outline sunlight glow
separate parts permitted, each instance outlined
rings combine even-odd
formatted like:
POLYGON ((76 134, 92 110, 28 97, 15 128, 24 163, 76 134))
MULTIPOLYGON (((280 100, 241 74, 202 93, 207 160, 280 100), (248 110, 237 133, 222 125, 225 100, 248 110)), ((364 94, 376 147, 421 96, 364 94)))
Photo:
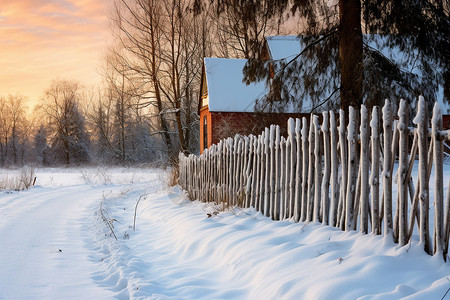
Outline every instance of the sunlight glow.
POLYGON ((42 0, 20 0, 14 1, 0 0, 0 96, 19 93, 28 97, 33 105, 42 97, 44 90, 50 86, 51 81, 57 78, 76 80, 85 85, 99 84, 100 80, 99 72, 104 51, 109 36, 108 21, 108 6, 111 1, 105 0, 66 0, 62 1, 42 0))

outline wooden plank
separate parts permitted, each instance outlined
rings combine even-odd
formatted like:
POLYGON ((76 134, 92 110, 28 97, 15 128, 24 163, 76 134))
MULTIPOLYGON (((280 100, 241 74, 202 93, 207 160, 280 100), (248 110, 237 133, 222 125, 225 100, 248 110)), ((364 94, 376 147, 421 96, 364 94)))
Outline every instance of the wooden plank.
POLYGON ((275 180, 275 151, 274 147, 275 143, 275 136, 276 132, 275 125, 271 125, 270 128, 269 148, 270 154, 270 179, 269 188, 270 192, 269 207, 268 206, 269 214, 270 218, 274 219, 274 201, 276 193, 275 180))
POLYGON ((291 142, 289 138, 285 140, 285 149, 284 162, 283 169, 285 174, 284 181, 284 188, 283 186, 284 193, 282 209, 283 209, 282 215, 281 219, 284 219, 289 218, 289 210, 290 188, 290 184, 291 180, 290 176, 291 174, 290 170, 291 162, 291 142))
POLYGON ((443 125, 441 108, 438 102, 436 102, 433 109, 432 126, 432 137, 434 145, 433 157, 435 164, 435 213, 435 219, 434 234, 435 238, 434 249, 434 254, 443 257, 444 249, 444 192, 443 183, 444 179, 443 174, 443 138, 439 135, 439 131, 441 131, 443 125))
POLYGON ((322 126, 321 130, 323 135, 324 163, 324 169, 322 183, 321 191, 322 219, 322 224, 329 225, 330 205, 330 201, 329 190, 330 186, 331 166, 331 157, 330 136, 329 115, 327 111, 322 113, 323 119, 322 126))
POLYGON ((447 262, 447 257, 449 248, 450 232, 450 178, 447 189, 447 193, 446 202, 447 203, 445 215, 445 223, 444 227, 445 231, 444 240, 444 258, 447 262))
POLYGON ((406 245, 407 241, 407 231, 408 225, 407 221, 408 197, 407 173, 408 163, 408 153, 409 149, 408 144, 409 137, 408 126, 408 111, 409 107, 406 101, 402 99, 400 103, 399 113, 398 111, 399 119, 398 128, 400 136, 399 151, 399 161, 398 180, 397 178, 399 197, 397 202, 399 209, 399 226, 398 224, 399 233, 398 238, 400 246, 406 245))
POLYGON ((393 156, 391 151, 392 137, 392 123, 393 119, 392 112, 392 106, 389 100, 385 100, 385 104, 382 111, 383 113, 383 133, 384 137, 383 150, 383 156, 384 160, 383 165, 383 185, 384 207, 384 236, 392 235, 393 224, 392 223, 392 190, 391 161, 393 156))
POLYGON ((265 170, 264 175, 265 173, 264 184, 265 184, 264 189, 264 202, 262 206, 262 210, 265 216, 269 217, 269 212, 270 190, 270 179, 271 181, 270 172, 270 161, 271 157, 270 152, 270 132, 269 128, 265 128, 264 140, 265 162, 265 170))
POLYGON ((368 232, 368 225, 369 203, 369 142, 368 115, 367 108, 362 104, 361 109, 360 139, 361 154, 360 157, 361 182, 361 186, 360 203, 361 207, 360 226, 360 231, 365 234, 369 233, 368 232))
POLYGON ((371 217, 372 223, 371 232, 374 234, 381 234, 381 225, 379 215, 379 182, 380 160, 380 155, 379 122, 379 107, 374 106, 372 110, 372 115, 370 124, 371 130, 371 139, 372 151, 371 155, 372 165, 370 181, 371 189, 371 217))
POLYGON ((338 172, 339 174, 338 165, 338 155, 337 148, 338 142, 337 129, 336 124, 335 115, 333 111, 329 111, 330 119, 330 135, 331 157, 331 187, 330 210, 330 226, 337 226, 338 220, 338 215, 339 191, 338 172))
POLYGON ((423 97, 421 95, 419 98, 417 114, 413 121, 413 123, 417 125, 418 149, 419 153, 418 176, 417 192, 413 200, 412 208, 411 221, 409 231, 409 237, 412 237, 414 216, 418 200, 420 200, 420 207, 419 230, 420 242, 426 253, 431 254, 429 231, 429 181, 427 177, 429 161, 431 157, 427 156, 428 144, 428 112, 427 105, 423 97))
POLYGON ((274 220, 279 220, 280 202, 280 197, 281 193, 280 188, 281 187, 280 180, 280 168, 281 163, 280 152, 281 148, 280 144, 281 140, 280 133, 280 127, 276 125, 275 132, 275 142, 274 146, 275 152, 275 185, 274 187, 275 191, 273 207, 273 216, 274 220))
POLYGON ((307 212, 307 216, 306 221, 309 222, 313 220, 313 213, 314 191, 314 152, 315 142, 314 129, 314 125, 312 121, 313 117, 313 115, 312 114, 310 119, 309 134, 309 154, 308 177, 308 191, 307 212))
POLYGON ((321 141, 320 136, 320 132, 319 117, 316 115, 314 115, 313 120, 315 140, 314 149, 314 156, 315 166, 314 170, 315 174, 314 179, 314 202, 313 215, 314 213, 313 220, 315 222, 321 222, 320 210, 321 212, 321 190, 322 168, 322 160, 320 148, 320 143, 321 141))
POLYGON ((302 138, 302 160, 303 164, 302 177, 302 194, 301 217, 301 222, 305 222, 307 220, 308 194, 308 177, 309 155, 309 150, 308 129, 308 125, 307 121, 304 116, 302 119, 302 128, 301 132, 302 138))
POLYGON ((260 172, 260 182, 259 186, 260 190, 258 200, 258 210, 263 213, 263 208, 265 181, 265 170, 266 172, 265 163, 265 148, 264 144, 265 138, 265 134, 264 130, 260 136, 259 144, 260 143, 260 172))
POLYGON ((283 220, 284 218, 284 200, 285 194, 284 190, 285 184, 285 153, 285 146, 286 142, 284 137, 281 137, 280 142, 280 177, 279 184, 280 188, 279 199, 279 220, 283 220))
POLYGON ((294 215, 294 210, 295 202, 294 204, 295 192, 295 186, 296 162, 297 158, 296 153, 296 146, 297 144, 295 138, 295 121, 293 118, 289 118, 288 123, 288 137, 290 146, 289 153, 290 156, 289 161, 289 185, 288 190, 289 194, 288 201, 288 218, 292 218, 294 215))
POLYGON ((341 161, 341 184, 339 202, 338 207, 337 226, 341 228, 341 230, 345 230, 346 202, 346 192, 348 181, 347 177, 348 175, 348 161, 347 144, 345 136, 346 131, 346 127, 345 112, 341 109, 339 112, 340 119, 339 132, 340 159, 341 161))
POLYGON ((348 169, 346 197, 345 210, 345 230, 347 231, 353 229, 355 224, 353 209, 353 202, 355 197, 357 164, 356 159, 356 114, 353 107, 349 107, 349 121, 347 133, 348 149, 348 169))
POLYGON ((301 195, 302 193, 301 188, 303 164, 302 163, 302 149, 301 151, 302 142, 300 133, 301 129, 301 120, 297 118, 295 122, 295 128, 296 150, 296 164, 295 171, 296 169, 295 178, 295 184, 294 207, 294 221, 299 222, 301 214, 301 195))
POLYGON ((249 207, 250 206, 251 198, 252 182, 253 176, 253 163, 254 159, 253 157, 254 153, 253 148, 253 135, 250 135, 248 139, 248 155, 246 171, 247 182, 246 189, 246 200, 245 207, 249 207))

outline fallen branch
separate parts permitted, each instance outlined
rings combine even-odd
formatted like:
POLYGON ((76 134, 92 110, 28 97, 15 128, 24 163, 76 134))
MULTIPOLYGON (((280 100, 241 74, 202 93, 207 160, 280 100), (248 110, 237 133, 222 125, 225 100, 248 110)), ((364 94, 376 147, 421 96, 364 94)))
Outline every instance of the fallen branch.
POLYGON ((141 199, 141 198, 145 196, 145 197, 149 195, 148 194, 144 194, 140 196, 135 206, 134 219, 133 227, 133 231, 135 231, 136 218, 137 210, 138 205, 141 199))
POLYGON ((104 194, 103 197, 103 198, 100 204, 100 213, 104 222, 107 224, 111 232, 116 240, 116 241, 118 240, 110 223, 104 215, 103 212, 102 204, 103 206, 103 201, 105 198, 104 194))

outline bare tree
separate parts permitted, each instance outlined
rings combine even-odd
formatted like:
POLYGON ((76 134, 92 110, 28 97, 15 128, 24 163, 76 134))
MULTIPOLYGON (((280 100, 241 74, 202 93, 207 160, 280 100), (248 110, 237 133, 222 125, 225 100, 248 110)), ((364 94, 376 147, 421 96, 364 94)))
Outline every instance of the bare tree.
POLYGON ((29 123, 26 117, 26 108, 25 104, 26 98, 23 96, 18 94, 16 95, 9 95, 4 98, 0 98, 0 165, 11 164, 16 165, 25 163, 25 153, 27 150, 28 142, 29 123))
MULTIPOLYGON (((18 95, 14 96, 9 94, 8 98, 9 114, 11 125, 11 140, 12 160, 15 165, 19 163, 19 155, 23 159, 23 155, 20 154, 23 153, 24 149, 19 150, 19 146, 25 144, 27 139, 26 133, 27 131, 27 122, 24 102, 25 100, 24 96, 18 95)), ((22 159, 20 162, 23 163, 22 159)))
POLYGON ((219 56, 223 57, 242 58, 254 58, 260 56, 265 37, 268 35, 281 34, 279 33, 288 34, 289 32, 281 29, 281 24, 284 18, 279 8, 273 5, 272 1, 260 1, 252 0, 248 1, 234 0, 220 0, 216 1, 198 3, 196 7, 214 11, 214 15, 212 20, 216 27, 212 33, 215 34, 214 40, 216 44, 215 50, 219 56))
POLYGON ((173 0, 158 1, 154 0, 115 0, 115 12, 112 18, 116 30, 115 35, 120 42, 121 50, 115 53, 122 59, 124 68, 119 71, 136 86, 135 94, 140 97, 139 105, 147 108, 154 112, 153 117, 157 118, 159 125, 158 133, 162 136, 170 158, 176 161, 178 149, 186 153, 195 149, 190 143, 194 124, 198 124, 198 118, 196 114, 197 102, 197 89, 201 75, 202 56, 206 53, 208 48, 205 44, 205 25, 195 18, 189 1, 173 0))
POLYGON ((84 117, 79 107, 80 97, 80 88, 77 82, 60 79, 53 81, 50 87, 45 91, 45 95, 41 107, 48 119, 48 125, 50 144, 54 160, 62 162, 68 165, 88 162, 90 158, 89 155, 89 141, 85 127, 85 122, 84 117))
POLYGON ((8 109, 6 101, 6 99, 2 98, 0 98, 0 163, 3 167, 5 164, 6 158, 8 154, 8 141, 10 133, 10 126, 8 109))

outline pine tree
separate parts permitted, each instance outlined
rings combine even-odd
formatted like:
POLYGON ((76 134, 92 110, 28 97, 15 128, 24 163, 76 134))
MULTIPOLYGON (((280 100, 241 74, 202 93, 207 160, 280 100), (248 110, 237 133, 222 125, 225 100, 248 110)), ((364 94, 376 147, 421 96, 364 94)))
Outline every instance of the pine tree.
MULTIPOLYGON (((248 81, 261 80, 265 79, 271 87, 270 94, 259 102, 261 107, 271 106, 275 108, 284 107, 288 101, 301 106, 302 99, 310 99, 317 109, 325 107, 331 108, 339 106, 346 111, 350 105, 358 107, 364 102, 367 106, 380 105, 384 99, 417 99, 417 95, 424 95, 428 101, 435 101, 442 87, 445 101, 450 101, 450 77, 449 66, 450 30, 449 7, 448 1, 421 1, 411 0, 401 1, 377 0, 323 1, 262 1, 264 5, 271 5, 270 17, 281 20, 286 12, 295 13, 302 21, 302 26, 298 28, 303 50, 294 60, 261 62, 255 55, 247 64, 246 73, 248 81), (269 65, 277 67, 272 79, 269 65)), ((213 2, 228 6, 239 4, 245 7, 251 7, 255 0, 217 0, 213 2)), ((240 22, 244 22, 250 14, 243 14, 240 22)))
POLYGON ((35 160, 38 163, 42 165, 49 165, 48 150, 49 148, 47 142, 47 131, 44 125, 40 125, 40 126, 36 133, 34 137, 33 149, 35 160))

